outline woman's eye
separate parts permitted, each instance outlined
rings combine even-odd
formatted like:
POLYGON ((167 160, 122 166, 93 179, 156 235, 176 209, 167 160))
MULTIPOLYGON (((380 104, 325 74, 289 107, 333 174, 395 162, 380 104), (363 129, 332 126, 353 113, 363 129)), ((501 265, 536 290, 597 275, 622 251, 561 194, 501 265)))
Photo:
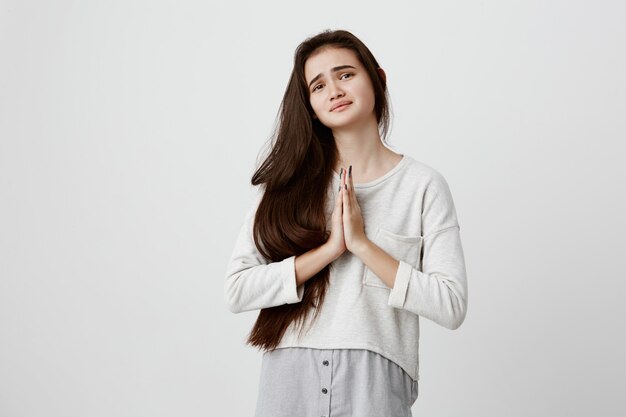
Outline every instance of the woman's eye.
POLYGON ((350 73, 346 73, 342 74, 340 78, 343 78, 343 76, 348 75, 348 76, 352 76, 352 74, 350 73))
POLYGON ((319 84, 315 86, 312 91, 316 91, 318 88, 319 87, 323 86, 321 85, 323 84, 319 84))

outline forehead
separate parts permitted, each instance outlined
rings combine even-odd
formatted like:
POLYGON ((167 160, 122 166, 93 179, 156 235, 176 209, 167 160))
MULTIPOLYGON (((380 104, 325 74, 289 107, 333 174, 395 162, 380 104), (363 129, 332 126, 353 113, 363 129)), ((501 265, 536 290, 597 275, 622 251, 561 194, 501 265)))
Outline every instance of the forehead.
POLYGON ((350 49, 333 47, 327 47, 315 52, 306 60, 304 68, 304 73, 306 81, 308 82, 314 77, 321 73, 324 75, 332 68, 341 65, 351 65, 357 68, 361 67, 356 53, 350 49))

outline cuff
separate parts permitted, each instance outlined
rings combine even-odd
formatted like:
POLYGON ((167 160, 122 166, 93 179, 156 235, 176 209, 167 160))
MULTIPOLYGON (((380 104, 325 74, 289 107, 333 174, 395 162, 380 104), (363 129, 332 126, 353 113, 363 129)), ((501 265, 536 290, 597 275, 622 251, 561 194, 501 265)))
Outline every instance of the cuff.
POLYGON ((404 307, 409 282, 413 266, 399 259, 399 266, 395 278, 394 285, 390 292, 388 300, 388 305, 400 309, 404 307))
POLYGON ((296 286, 295 261, 295 255, 282 260, 284 269, 281 275, 283 278, 283 290, 286 304, 292 304, 302 301, 304 289, 304 285, 296 286))

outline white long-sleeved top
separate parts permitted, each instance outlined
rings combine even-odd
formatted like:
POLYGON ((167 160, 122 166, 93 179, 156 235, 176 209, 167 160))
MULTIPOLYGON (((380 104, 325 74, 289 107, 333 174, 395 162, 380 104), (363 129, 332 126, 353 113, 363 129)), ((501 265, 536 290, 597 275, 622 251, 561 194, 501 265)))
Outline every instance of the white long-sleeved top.
MULTIPOLYGON (((449 329, 457 329, 466 317, 468 294, 465 263, 456 211, 448 184, 443 175, 431 167, 404 154, 400 162, 383 176, 366 183, 355 184, 355 191, 363 217, 366 237, 400 262, 393 285, 391 289, 355 255, 346 251, 331 264, 329 286, 318 318, 314 323, 312 311, 307 317, 301 338, 292 322, 277 348, 292 347, 366 349, 376 352, 398 364, 415 380, 419 380, 419 317, 424 317, 449 329)), ((225 299, 230 311, 236 313, 302 301, 304 285, 296 286, 295 255, 278 262, 269 262, 258 252, 252 237, 252 227, 257 207, 261 197, 259 193, 248 213, 239 234, 227 268, 225 284, 225 299)), ((340 181, 339 175, 335 174, 327 198, 328 227, 340 181)))

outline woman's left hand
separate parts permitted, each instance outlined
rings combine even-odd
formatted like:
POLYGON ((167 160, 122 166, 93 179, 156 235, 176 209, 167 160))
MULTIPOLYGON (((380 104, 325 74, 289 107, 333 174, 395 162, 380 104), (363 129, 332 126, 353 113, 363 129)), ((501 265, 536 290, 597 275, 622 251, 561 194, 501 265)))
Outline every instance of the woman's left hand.
POLYGON ((367 244, 368 239, 364 231, 364 223, 360 207, 357 200, 351 173, 351 165, 348 170, 348 174, 342 176, 343 212, 343 231, 346 248, 352 253, 356 253, 367 244))

